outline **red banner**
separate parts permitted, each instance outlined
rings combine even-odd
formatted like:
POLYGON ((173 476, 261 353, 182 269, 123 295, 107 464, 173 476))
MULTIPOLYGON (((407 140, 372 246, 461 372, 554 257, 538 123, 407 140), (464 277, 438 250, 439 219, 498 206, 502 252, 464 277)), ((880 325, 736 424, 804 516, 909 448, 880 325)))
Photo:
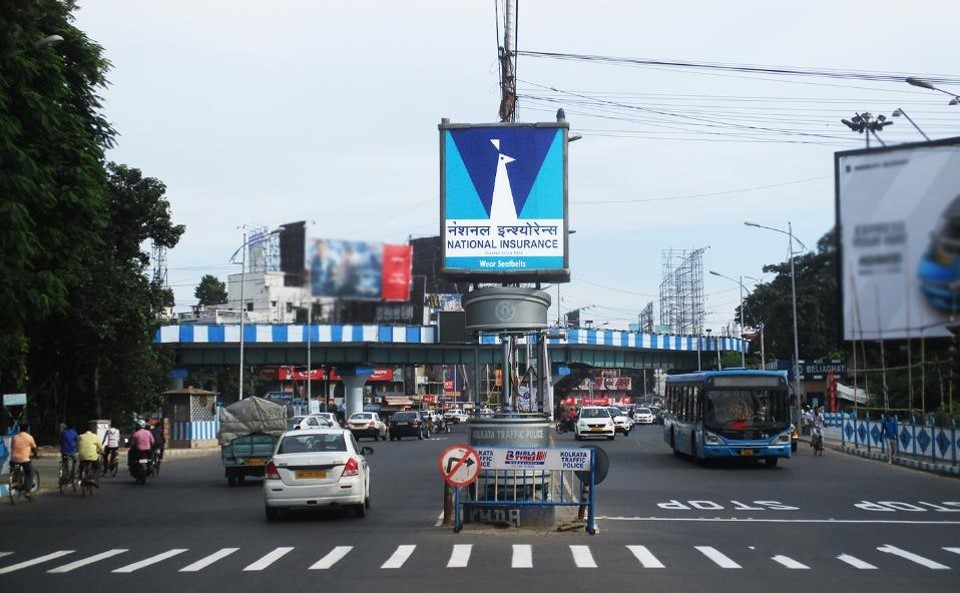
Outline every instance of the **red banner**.
POLYGON ((837 391, 836 380, 834 372, 830 371, 828 375, 827 394, 828 392, 828 406, 830 412, 837 412, 837 391))
POLYGON ((412 266, 412 245, 394 245, 384 244, 382 262, 382 287, 381 292, 383 301, 393 301, 404 302, 410 299, 410 285, 412 266))
MULTIPOLYGON (((259 371, 260 375, 280 381, 302 381, 307 378, 307 374, 306 370, 296 370, 292 367, 277 367, 275 368, 264 368, 259 371)), ((375 367, 372 375, 367 378, 367 381, 380 382, 392 382, 394 379, 394 372, 393 368, 387 367, 375 367)), ((328 377, 324 369, 318 368, 310 370, 310 381, 321 381, 327 378, 333 381, 342 381, 340 376, 334 369, 330 372, 328 377)))

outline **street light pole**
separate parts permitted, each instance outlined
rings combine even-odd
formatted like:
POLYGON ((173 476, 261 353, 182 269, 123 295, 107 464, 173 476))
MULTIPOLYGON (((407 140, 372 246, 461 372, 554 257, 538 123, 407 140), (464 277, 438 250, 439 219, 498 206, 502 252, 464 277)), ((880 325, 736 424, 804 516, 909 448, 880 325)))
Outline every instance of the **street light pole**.
POLYGON ((804 243, 792 235, 792 222, 788 222, 788 231, 776 228, 762 225, 749 221, 744 221, 745 225, 774 231, 783 234, 788 235, 789 241, 789 252, 790 266, 793 327, 793 338, 794 344, 793 367, 796 410, 798 415, 801 408, 801 403, 799 369, 798 321, 797 320, 797 305, 795 275, 794 253, 793 244, 795 240, 800 244, 803 249, 807 249, 804 243))
POLYGON ((710 269, 709 273, 716 276, 729 280, 738 284, 740 292, 740 313, 738 318, 739 332, 741 343, 739 348, 741 352, 741 367, 746 369, 745 354, 742 343, 744 332, 744 307, 743 300, 745 287, 742 282, 743 276, 741 275, 739 280, 724 275, 710 269))
POLYGON ((242 252, 240 298, 240 338, 239 383, 238 399, 243 401, 244 389, 244 352, 245 340, 244 336, 245 330, 245 307, 244 296, 247 242, 247 233, 245 225, 243 228, 243 243, 241 247, 242 252))

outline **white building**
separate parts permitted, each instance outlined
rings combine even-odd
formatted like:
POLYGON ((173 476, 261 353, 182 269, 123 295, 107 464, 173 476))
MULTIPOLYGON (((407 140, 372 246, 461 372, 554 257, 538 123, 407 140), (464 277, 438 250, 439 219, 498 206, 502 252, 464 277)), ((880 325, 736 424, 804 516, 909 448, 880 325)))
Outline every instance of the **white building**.
POLYGON ((306 287, 284 286, 285 273, 278 271, 257 271, 244 273, 229 274, 227 284, 228 302, 224 305, 219 305, 220 309, 243 310, 247 312, 245 319, 251 323, 273 323, 282 324, 295 323, 298 309, 307 307, 309 300, 306 287), (243 283, 243 298, 241 304, 241 279, 243 283))

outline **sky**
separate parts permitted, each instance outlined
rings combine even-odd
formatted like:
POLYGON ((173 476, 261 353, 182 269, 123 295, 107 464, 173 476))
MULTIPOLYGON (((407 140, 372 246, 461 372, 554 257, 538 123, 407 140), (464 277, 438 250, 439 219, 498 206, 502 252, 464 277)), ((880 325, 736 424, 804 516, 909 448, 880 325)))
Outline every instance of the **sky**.
MULTIPOLYGON (((517 20, 519 121, 554 121, 557 107, 564 107, 573 134, 584 137, 569 146, 570 283, 559 286, 561 313, 585 306, 582 318, 612 329, 625 328, 651 300, 658 320, 664 250, 707 248, 703 256, 706 327, 717 331, 733 322, 739 296, 737 283, 708 273, 770 281, 762 266, 787 260, 787 236, 742 225, 745 219, 785 230, 790 222, 797 238, 810 248, 834 225, 834 152, 864 147, 864 137, 839 122, 859 111, 885 115, 895 123, 880 134, 887 144, 923 140, 909 122, 890 116, 900 107, 933 139, 960 136, 960 106, 948 106, 949 96, 894 81, 814 76, 783 76, 675 66, 612 65, 608 61, 560 60, 529 56, 521 52, 544 52, 678 62, 957 78, 955 31, 960 5, 943 1, 671 2, 520 0, 517 20)), ((195 304, 194 288, 205 273, 225 278, 239 267, 228 260, 243 242, 241 224, 275 226, 306 219, 310 237, 400 243, 439 232, 439 158, 437 125, 444 116, 456 123, 495 123, 499 105, 497 47, 502 41, 502 1, 335 2, 218 0, 133 2, 80 0, 75 24, 102 47, 112 66, 103 111, 119 135, 107 158, 137 168, 166 184, 174 221, 188 227, 178 246, 167 253, 168 277, 180 312, 195 304)), ((937 85, 960 94, 960 84, 937 85)))

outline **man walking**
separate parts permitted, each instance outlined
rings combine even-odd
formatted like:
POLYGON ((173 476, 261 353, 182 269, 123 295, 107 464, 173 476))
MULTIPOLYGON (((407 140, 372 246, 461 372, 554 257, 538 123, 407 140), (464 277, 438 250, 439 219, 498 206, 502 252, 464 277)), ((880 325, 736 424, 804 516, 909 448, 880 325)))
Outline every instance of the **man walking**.
POLYGON ((894 460, 894 456, 897 448, 897 420, 893 412, 888 412, 887 417, 883 423, 882 432, 887 441, 888 463, 892 464, 894 460))

